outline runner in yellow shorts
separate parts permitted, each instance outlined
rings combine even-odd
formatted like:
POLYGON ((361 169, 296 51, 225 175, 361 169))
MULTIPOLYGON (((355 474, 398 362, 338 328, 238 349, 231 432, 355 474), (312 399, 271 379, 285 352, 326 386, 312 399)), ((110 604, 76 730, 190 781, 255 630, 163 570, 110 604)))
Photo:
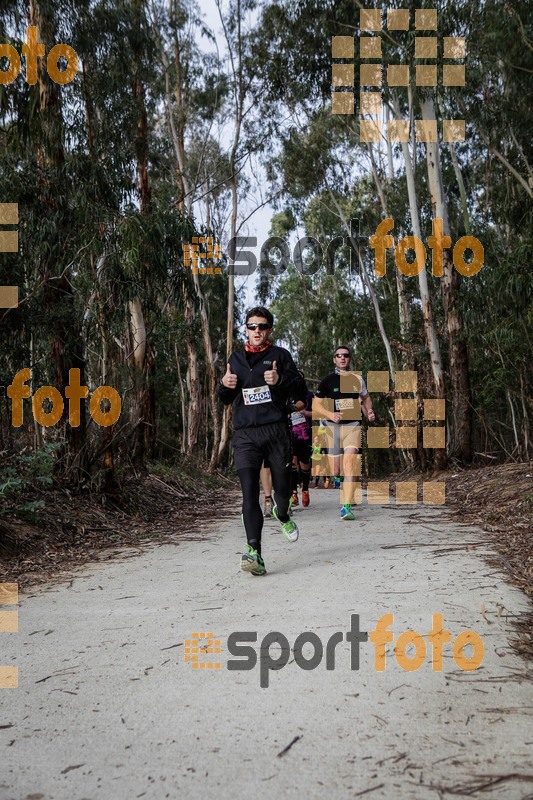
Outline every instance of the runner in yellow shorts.
POLYGON ((354 520, 353 508, 357 478, 360 474, 360 460, 358 456, 361 446, 361 434, 360 419, 362 410, 370 422, 375 420, 371 399, 362 376, 349 371, 351 355, 347 347, 341 345, 335 349, 334 358, 335 370, 322 380, 317 390, 313 403, 313 418, 322 418, 326 431, 329 455, 334 457, 335 488, 341 488, 340 470, 340 457, 343 453, 343 472, 345 479, 342 493, 341 518, 347 520, 354 520))

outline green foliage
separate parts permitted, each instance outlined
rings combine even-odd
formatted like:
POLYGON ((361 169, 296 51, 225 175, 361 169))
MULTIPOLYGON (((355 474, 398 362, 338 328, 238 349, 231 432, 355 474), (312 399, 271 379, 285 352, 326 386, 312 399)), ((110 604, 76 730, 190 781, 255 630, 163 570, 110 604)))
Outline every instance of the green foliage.
MULTIPOLYGON (((528 457, 531 386, 532 253, 531 178, 531 76, 533 72, 533 29, 527 1, 505 4, 492 0, 477 6, 468 0, 452 4, 437 3, 440 35, 466 37, 466 86, 433 92, 439 120, 465 117, 467 140, 454 146, 467 197, 463 203, 450 148, 441 142, 440 161, 453 243, 468 232, 478 238, 485 248, 485 266, 474 278, 460 278, 456 302, 464 323, 461 335, 467 346, 475 416, 474 449, 486 448, 503 456, 528 457)), ((390 163, 385 146, 374 145, 372 165, 367 148, 359 143, 356 117, 331 116, 329 75, 330 35, 351 34, 359 12, 349 5, 311 0, 296 5, 286 0, 266 4, 253 42, 254 74, 262 76, 260 102, 264 117, 284 118, 284 124, 275 129, 277 146, 267 155, 267 173, 272 185, 280 191, 284 211, 273 219, 273 228, 284 230, 284 217, 290 213, 290 231, 303 224, 306 234, 323 241, 345 234, 339 218, 337 203, 346 218, 359 218, 364 236, 370 236, 385 213, 375 183, 380 182, 396 241, 413 232, 401 146, 394 144, 390 163)), ((315 375, 326 367, 322 355, 340 340, 355 350, 358 369, 387 369, 385 353, 364 283, 344 269, 350 258, 349 248, 343 246, 336 258, 334 277, 323 273, 305 278, 291 270, 274 281, 262 273, 259 288, 261 299, 275 298, 277 333, 294 348, 305 371, 315 375)), ((383 322, 398 366, 404 358, 418 371, 421 392, 431 383, 417 278, 405 278, 401 281, 411 317, 410 330, 400 333, 397 290, 392 253, 388 254, 388 276, 378 280, 372 277, 373 253, 364 241, 360 253, 371 279, 383 322)), ((415 185, 424 239, 428 238, 434 213, 430 200, 424 144, 415 145, 415 185)), ((441 295, 441 280, 428 276, 431 304, 444 363, 447 397, 450 390, 448 326, 441 295)), ((388 33, 381 38, 386 62, 415 64, 415 31, 388 33)), ((420 102, 427 89, 412 87, 414 118, 420 118, 420 102)), ((400 111, 407 117, 407 92, 399 92, 400 111)), ((389 101, 394 93, 385 86, 384 97, 389 101)), ((355 47, 355 73, 360 65, 355 47)))
POLYGON ((61 447, 61 443, 51 442, 46 444, 40 449, 30 453, 22 453, 11 458, 9 464, 3 467, 0 485, 0 495, 5 501, 0 508, 0 517, 8 517, 13 516, 35 523, 38 519, 38 511, 46 506, 43 499, 28 501, 27 497, 37 489, 42 490, 53 485, 53 474, 56 461, 55 453, 61 447))
MULTIPOLYGON (((181 393, 187 396, 187 342, 195 342, 204 401, 207 367, 198 312, 202 301, 207 309, 216 366, 223 365, 227 294, 226 276, 199 276, 201 302, 183 262, 183 244, 204 233, 223 241, 231 213, 227 123, 233 115, 234 92, 248 92, 237 166, 241 199, 263 188, 248 166, 247 147, 258 153, 277 203, 271 234, 287 238, 302 229, 324 246, 347 233, 338 214, 358 219, 367 238, 384 215, 367 147, 360 145, 356 116, 331 115, 331 36, 350 33, 357 24, 358 8, 345 0, 273 0, 256 7, 254 0, 240 4, 253 20, 253 30, 241 40, 242 70, 234 76, 195 2, 68 0, 59 7, 41 4, 59 41, 71 42, 81 60, 77 79, 59 90, 43 114, 39 85, 29 86, 22 77, 0 90, 0 199, 18 201, 20 245, 18 254, 1 254, 0 285, 19 285, 22 304, 0 316, 0 372, 3 384, 22 367, 32 366, 32 388, 62 382, 67 367, 78 366, 92 389, 104 379, 122 395, 124 429, 136 395, 128 302, 140 298, 150 351, 150 369, 143 376, 158 416, 154 423, 166 455, 180 442, 182 431, 181 393), (194 217, 183 202, 176 150, 168 116, 182 125, 186 178, 196 198, 194 217), (179 77, 183 103, 178 107, 175 90, 179 77), (147 178, 141 198, 140 175, 145 167, 147 178), (199 37, 210 43, 210 53, 197 44, 199 37)), ((467 140, 454 148, 467 195, 463 205, 452 157, 446 144, 439 151, 453 241, 470 230, 485 247, 485 266, 474 279, 461 279, 457 302, 463 318, 473 390, 476 447, 523 456, 529 445, 516 445, 515 422, 521 442, 527 441, 531 369, 532 228, 531 199, 523 184, 531 186, 531 87, 533 34, 527 0, 513 2, 460 0, 454 4, 438 3, 440 34, 467 37, 466 87, 435 93, 439 118, 466 118, 467 140)), ((313 275, 302 275, 291 266, 281 277, 260 273, 258 298, 273 304, 278 338, 290 346, 311 382, 330 371, 332 348, 340 342, 353 348, 357 369, 387 369, 387 361, 367 283, 361 280, 357 256, 347 242, 313 275)), ((363 240, 360 252, 398 366, 404 358, 425 377, 430 371, 416 277, 401 280, 412 321, 408 331, 400 332, 395 264, 389 251, 387 277, 374 279, 372 251, 363 240)), ((396 240, 413 232, 400 146, 393 145, 391 165, 385 146, 373 148, 375 176, 380 180, 396 240)), ((57 456, 73 455, 79 475, 89 481, 103 457, 102 432, 84 421, 79 432, 64 426, 65 441, 57 456)), ((55 460, 36 454, 3 472, 1 494, 12 499, 25 491, 33 477, 46 487, 55 460)), ((20 46, 27 23, 27 2, 8 0, 0 11, 0 34, 20 46)), ((432 215, 423 143, 416 144, 415 181, 424 239, 430 231, 432 215)), ((439 280, 429 277, 432 308, 442 349, 448 394, 450 385, 447 325, 439 280)), ((414 64, 414 32, 383 37, 388 59, 414 64)), ((13 451, 33 437, 32 425, 10 432, 2 418, 1 445, 13 451)), ((114 441, 117 473, 129 464, 128 430, 114 441)), ((201 447, 207 454, 212 443, 211 419, 202 409, 201 447)), ((226 26, 233 48, 238 32, 235 3, 231 4, 226 26)), ((419 117, 421 90, 413 87, 413 114, 419 117)), ((405 113, 406 91, 399 99, 405 113)))

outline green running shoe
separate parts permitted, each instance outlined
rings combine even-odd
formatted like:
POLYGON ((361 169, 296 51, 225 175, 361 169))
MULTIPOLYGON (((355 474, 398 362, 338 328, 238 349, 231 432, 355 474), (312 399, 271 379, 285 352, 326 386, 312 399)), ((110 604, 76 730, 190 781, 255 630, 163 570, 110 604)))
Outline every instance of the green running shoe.
POLYGON ((346 520, 353 520, 356 518, 355 517, 352 511, 351 504, 344 504, 341 509, 341 519, 346 520))
POLYGON ((262 558, 257 552, 257 551, 247 544, 247 550, 249 551, 241 556, 240 567, 242 571, 249 572, 255 576, 266 575, 266 570, 264 562, 262 558))
POLYGON ((277 511, 277 507, 275 504, 272 511, 274 517, 279 521, 281 525, 281 531, 285 538, 291 543, 293 543, 297 541, 299 537, 299 531, 298 527, 294 521, 290 518, 286 522, 282 522, 279 519, 277 511))

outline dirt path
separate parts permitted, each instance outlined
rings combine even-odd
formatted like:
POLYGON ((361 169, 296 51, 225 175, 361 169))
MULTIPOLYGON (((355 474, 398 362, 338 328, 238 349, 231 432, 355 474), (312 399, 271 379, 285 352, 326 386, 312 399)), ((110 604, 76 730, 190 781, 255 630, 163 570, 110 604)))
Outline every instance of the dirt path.
MULTIPOLYGON (((297 513, 302 533, 299 543, 290 546, 269 522, 264 532, 264 557, 270 575, 256 579, 237 570, 244 534, 238 517, 223 520, 203 539, 153 547, 135 558, 90 565, 65 582, 35 589, 20 598, 19 633, 1 633, 1 664, 19 666, 19 689, 0 689, 0 800, 130 800, 134 798, 352 798, 419 799, 464 796, 516 800, 533 796, 532 727, 533 692, 525 664, 509 647, 512 617, 527 610, 527 599, 482 560, 484 534, 477 529, 438 522, 439 509, 425 507, 362 506, 354 523, 339 522, 336 492, 314 491, 310 508, 297 513), (228 670, 228 635, 245 631, 258 632, 251 646, 257 655, 268 632, 280 631, 292 646, 301 632, 314 631, 324 645, 324 657, 314 670, 301 669, 291 651, 285 667, 270 671, 266 653, 252 670, 228 670), (382 615, 392 612, 394 639, 410 628, 424 636, 428 656, 417 672, 402 670, 388 644, 385 672, 374 671, 374 643, 361 642, 359 670, 351 669, 351 645, 345 640, 353 615, 359 615, 361 631, 371 631, 382 615), (443 672, 433 671, 427 635, 438 612, 454 639, 467 628, 483 637, 484 663, 474 672, 461 671, 455 662, 451 644, 444 644, 443 672), (221 669, 193 669, 184 659, 184 643, 195 632, 213 632, 221 642, 221 656, 199 654, 200 663, 220 659, 221 669), (338 631, 345 633, 335 650, 335 670, 326 670, 326 642, 338 631)), ((272 661, 285 655, 274 643, 269 650, 272 661)), ((311 658, 315 649, 308 643, 302 657, 311 658)))

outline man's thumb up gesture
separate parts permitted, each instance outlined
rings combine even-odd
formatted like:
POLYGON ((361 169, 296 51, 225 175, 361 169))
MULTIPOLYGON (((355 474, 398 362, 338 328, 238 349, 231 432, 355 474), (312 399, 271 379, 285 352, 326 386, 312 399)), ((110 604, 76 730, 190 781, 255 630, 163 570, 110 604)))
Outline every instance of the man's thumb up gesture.
POLYGON ((277 364, 274 360, 271 370, 265 371, 264 376, 265 381, 267 385, 274 385, 278 383, 279 379, 279 375, 277 369, 277 364))
POLYGON ((227 369, 222 379, 222 384, 227 388, 232 389, 236 388, 238 380, 237 375, 233 374, 231 370, 231 367, 229 363, 227 363, 227 369))

